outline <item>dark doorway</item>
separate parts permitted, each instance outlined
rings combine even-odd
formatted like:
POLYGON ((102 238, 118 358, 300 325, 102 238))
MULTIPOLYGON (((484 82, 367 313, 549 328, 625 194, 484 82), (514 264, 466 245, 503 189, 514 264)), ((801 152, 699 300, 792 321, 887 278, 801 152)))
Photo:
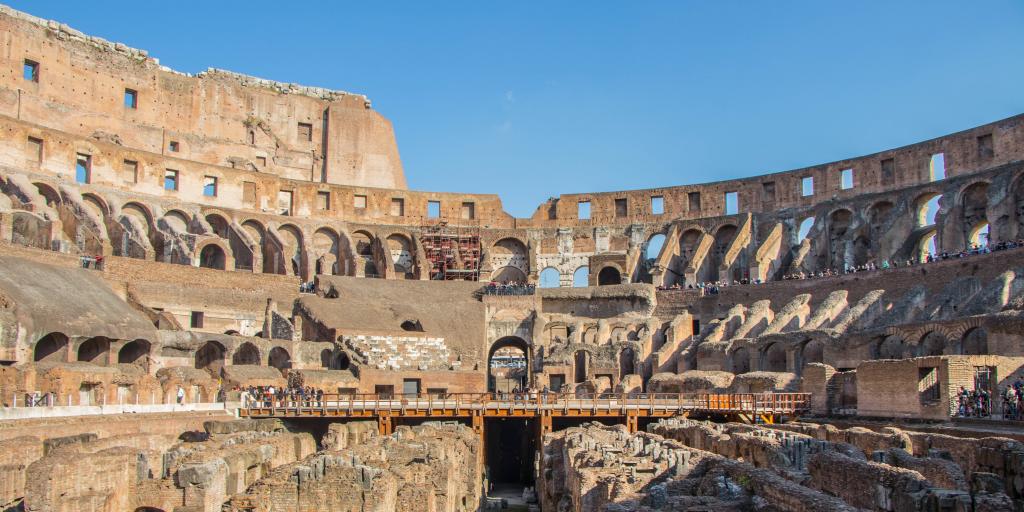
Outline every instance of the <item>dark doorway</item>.
POLYGON ((609 285, 614 285, 621 284, 621 274, 616 268, 608 266, 602 269, 598 275, 598 286, 609 285))
POLYGON ((503 484, 513 484, 525 486, 532 486, 534 482, 533 470, 537 447, 536 442, 538 433, 537 420, 533 419, 505 418, 486 418, 485 423, 485 442, 486 464, 490 482, 496 486, 503 484))
POLYGON ((491 347, 488 358, 488 392, 497 392, 508 393, 517 388, 523 389, 529 386, 529 346, 526 341, 518 337, 510 336, 498 340, 491 347))

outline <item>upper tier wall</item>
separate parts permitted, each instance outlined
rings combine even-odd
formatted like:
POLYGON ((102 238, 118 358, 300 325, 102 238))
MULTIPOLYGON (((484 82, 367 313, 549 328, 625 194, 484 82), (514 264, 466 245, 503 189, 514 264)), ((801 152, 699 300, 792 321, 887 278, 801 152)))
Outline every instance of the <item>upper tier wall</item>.
POLYGON ((116 138, 122 146, 149 153, 166 154, 194 162, 223 166, 233 165, 297 180, 404 189, 406 182, 390 122, 371 109, 367 97, 343 92, 274 82, 212 69, 193 77, 162 66, 145 52, 85 35, 57 22, 42 20, 0 5, 0 34, 7 49, 0 58, 0 113, 82 137, 116 138), (37 65, 34 79, 26 78, 26 64, 37 65), (127 91, 134 91, 134 106, 128 106, 127 91))
POLYGON ((423 225, 438 221, 498 228, 621 226, 726 215, 725 193, 736 192, 739 212, 771 212, 922 184, 932 180, 931 155, 944 153, 946 177, 956 177, 1024 159, 1024 114, 935 139, 870 155, 797 170, 715 183, 619 192, 562 195, 539 206, 531 219, 513 219, 494 194, 408 192, 390 123, 372 110, 364 96, 262 80, 213 69, 193 77, 162 67, 145 52, 84 35, 56 22, 49 22, 0 6, 0 32, 8 47, 0 61, 0 165, 74 180, 76 155, 91 156, 91 183, 222 208, 272 212, 287 210, 292 215, 391 225, 423 225), (163 181, 167 169, 179 172, 177 190, 164 190, 163 181), (25 79, 23 69, 26 60, 38 63, 38 80, 25 79), (137 108, 125 107, 125 89, 137 91, 137 108), (203 192, 207 178, 217 179, 214 196, 205 196, 203 192), (813 178, 813 195, 801 194, 803 178, 813 178), (591 218, 581 219, 579 202, 590 202, 591 218), (852 169, 852 187, 843 189, 841 174, 852 169), (663 199, 663 213, 652 213, 652 198, 663 199), (439 216, 429 216, 430 202, 437 202, 439 216))

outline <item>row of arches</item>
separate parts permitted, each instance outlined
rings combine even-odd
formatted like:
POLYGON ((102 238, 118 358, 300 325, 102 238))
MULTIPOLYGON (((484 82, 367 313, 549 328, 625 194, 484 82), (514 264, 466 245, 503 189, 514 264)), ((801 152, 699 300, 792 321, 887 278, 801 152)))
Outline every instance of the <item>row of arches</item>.
MULTIPOLYGON (((60 332, 54 332, 46 335, 39 339, 33 350, 33 362, 63 362, 80 361, 105 366, 109 364, 111 347, 117 341, 101 336, 89 338, 81 342, 73 352, 69 337, 60 332)), ((117 351, 116 364, 142 364, 148 367, 148 359, 151 349, 151 343, 144 339, 136 339, 123 344, 117 351)))

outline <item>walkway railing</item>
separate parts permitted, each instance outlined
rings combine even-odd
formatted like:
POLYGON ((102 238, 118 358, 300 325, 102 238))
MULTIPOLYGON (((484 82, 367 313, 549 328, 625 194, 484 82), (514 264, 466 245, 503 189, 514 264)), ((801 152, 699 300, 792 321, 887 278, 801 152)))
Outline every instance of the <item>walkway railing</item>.
POLYGON ((606 393, 585 395, 558 393, 474 393, 422 394, 324 394, 322 398, 293 399, 267 395, 254 397, 243 396, 243 414, 249 416, 399 416, 403 415, 430 416, 507 415, 562 415, 585 416, 589 413, 595 415, 621 415, 660 416, 682 414, 687 412, 762 415, 798 415, 809 410, 810 393, 685 394, 665 393, 606 393))

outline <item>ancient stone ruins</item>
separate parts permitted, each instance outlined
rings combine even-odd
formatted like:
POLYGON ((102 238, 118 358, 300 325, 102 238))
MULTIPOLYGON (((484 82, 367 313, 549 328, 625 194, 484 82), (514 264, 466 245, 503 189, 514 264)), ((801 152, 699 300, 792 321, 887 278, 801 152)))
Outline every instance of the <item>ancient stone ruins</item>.
POLYGON ((214 68, 193 76, 165 68, 145 52, 83 34, 67 26, 0 6, 0 490, 3 511, 569 511, 1024 511, 1024 167, 1024 115, 908 146, 812 167, 733 181, 553 197, 526 219, 506 214, 497 195, 409 191, 391 125, 363 95, 264 80, 214 68))

